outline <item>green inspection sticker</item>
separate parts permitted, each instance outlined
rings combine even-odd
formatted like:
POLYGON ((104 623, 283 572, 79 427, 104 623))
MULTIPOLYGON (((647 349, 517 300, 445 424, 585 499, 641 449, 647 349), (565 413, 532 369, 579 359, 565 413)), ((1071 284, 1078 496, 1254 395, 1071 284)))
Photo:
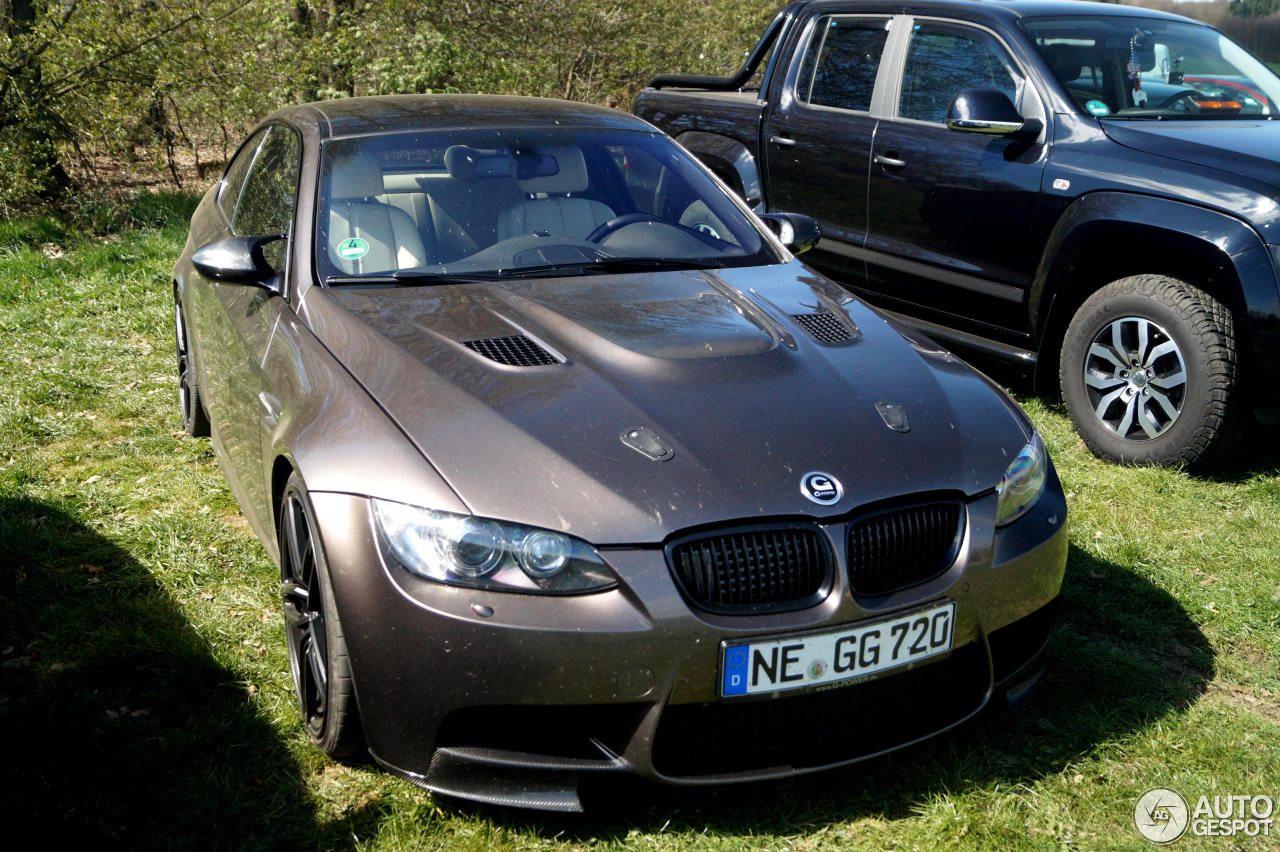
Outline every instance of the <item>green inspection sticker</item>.
POLYGON ((1085 105, 1086 110, 1091 114, 1095 116, 1106 116, 1110 114, 1108 106, 1102 101, 1094 99, 1088 101, 1085 105))
POLYGON ((339 258, 346 260, 355 260, 364 256, 369 251, 369 245, 367 241, 359 238, 348 238, 339 243, 336 248, 336 252, 339 258))

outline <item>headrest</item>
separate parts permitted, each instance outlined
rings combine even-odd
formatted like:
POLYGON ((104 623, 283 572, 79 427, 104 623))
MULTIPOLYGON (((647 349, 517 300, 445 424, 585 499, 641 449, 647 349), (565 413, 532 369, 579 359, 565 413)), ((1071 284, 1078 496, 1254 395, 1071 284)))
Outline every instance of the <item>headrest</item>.
POLYGON ((579 192, 586 190, 588 186, 588 178, 584 156, 578 146, 541 146, 538 150, 539 154, 553 158, 558 166, 558 171, 553 175, 529 177, 518 181, 519 187, 524 193, 536 193, 559 194, 579 192))
POLYGON ((384 194, 384 188, 381 170, 375 157, 365 154, 353 154, 335 159, 331 180, 330 197, 339 199, 348 198, 362 198, 384 194))
POLYGON ((510 177, 515 174, 515 164, 511 155, 507 149, 480 149, 462 145, 453 145, 446 149, 444 156, 444 166, 453 179, 466 180, 479 178, 510 177))
POLYGON ((1053 72, 1063 84, 1076 80, 1080 75, 1082 67, 1086 62, 1086 52, 1075 45, 1061 44, 1053 44, 1046 49, 1045 57, 1053 72))

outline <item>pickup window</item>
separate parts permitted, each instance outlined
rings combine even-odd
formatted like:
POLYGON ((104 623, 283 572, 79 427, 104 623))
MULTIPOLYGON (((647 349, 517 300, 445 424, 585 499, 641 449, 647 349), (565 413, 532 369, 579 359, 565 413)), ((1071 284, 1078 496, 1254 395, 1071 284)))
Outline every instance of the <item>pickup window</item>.
POLYGON ((940 124, 944 123, 948 107, 954 94, 961 89, 994 89, 1005 93, 1014 104, 1018 103, 1018 86, 1012 64, 1005 51, 991 35, 981 30, 939 22, 921 22, 916 25, 909 45, 903 77, 899 111, 899 117, 940 124))
POLYGON ((879 64, 888 37, 890 20, 885 18, 845 17, 828 16, 818 21, 799 77, 798 92, 799 99, 813 105, 865 112, 869 112, 879 64))

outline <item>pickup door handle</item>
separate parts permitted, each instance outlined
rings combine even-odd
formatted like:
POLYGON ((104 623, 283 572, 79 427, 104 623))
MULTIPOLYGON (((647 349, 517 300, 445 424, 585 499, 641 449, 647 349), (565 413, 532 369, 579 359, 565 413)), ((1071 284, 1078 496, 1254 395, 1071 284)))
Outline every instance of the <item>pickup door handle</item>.
POLYGON ((789 148, 794 147, 797 142, 793 139, 775 135, 770 136, 770 141, 774 144, 780 147, 789 148))
POLYGON ((880 154, 874 155, 874 162, 888 168, 901 168, 906 166, 906 161, 901 159, 896 158, 880 154))

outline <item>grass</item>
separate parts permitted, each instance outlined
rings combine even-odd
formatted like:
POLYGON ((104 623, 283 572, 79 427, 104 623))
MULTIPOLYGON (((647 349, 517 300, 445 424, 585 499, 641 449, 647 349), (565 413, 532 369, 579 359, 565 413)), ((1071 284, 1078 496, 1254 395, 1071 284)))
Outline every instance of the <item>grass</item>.
MULTIPOLYGON (((0 647, 0 728, 8 752, 0 772, 0 810, 8 826, 110 846, 181 848, 733 849, 1138 848, 1131 817, 1136 798, 1150 786, 1169 785, 1187 795, 1280 794, 1280 457, 1274 432, 1257 434, 1210 475, 1119 468, 1087 454, 1057 405, 1023 397, 1057 461, 1071 504, 1071 547, 1061 624, 1050 645, 1048 676, 1030 703, 1016 714, 995 714, 887 759, 786 782, 694 791, 646 787, 602 794, 599 808, 577 819, 465 806, 437 799, 372 767, 333 765, 306 743, 292 699, 273 567, 241 518, 206 441, 180 435, 170 335, 168 271, 184 240, 190 197, 147 197, 128 205, 85 207, 73 216, 0 222, 0 647)), ((1178 847, 1224 849, 1232 842, 1185 837, 1178 847)))

